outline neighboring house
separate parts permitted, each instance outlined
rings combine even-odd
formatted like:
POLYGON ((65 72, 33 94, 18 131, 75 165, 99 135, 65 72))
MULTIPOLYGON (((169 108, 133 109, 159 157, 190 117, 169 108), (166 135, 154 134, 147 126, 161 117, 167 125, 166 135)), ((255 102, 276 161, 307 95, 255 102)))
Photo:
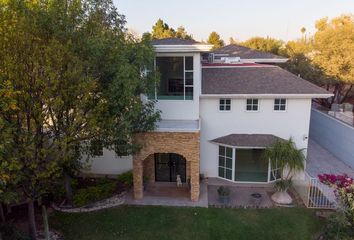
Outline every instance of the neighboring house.
MULTIPOLYGON (((235 45, 226 46, 213 52, 209 52, 212 46, 190 40, 186 40, 170 38, 152 41, 156 52, 156 66, 160 73, 161 78, 154 95, 148 97, 158 100, 155 107, 161 111, 162 120, 158 123, 155 131, 136 135, 136 140, 144 146, 139 153, 129 158, 133 162, 134 186, 134 196, 138 199, 143 197, 143 176, 147 177, 149 182, 162 181, 175 181, 178 174, 184 182, 189 182, 191 187, 191 201, 197 201, 199 197, 199 185, 200 173, 207 177, 216 177, 239 183, 266 184, 273 181, 278 177, 277 166, 272 166, 261 157, 263 150, 279 139, 288 139, 292 137, 298 148, 307 148, 312 98, 326 98, 333 96, 323 89, 272 64, 286 62, 285 58, 235 45)), ((109 174, 123 161, 129 161, 125 159, 114 159, 104 156, 98 161, 94 161, 92 171, 109 174)))

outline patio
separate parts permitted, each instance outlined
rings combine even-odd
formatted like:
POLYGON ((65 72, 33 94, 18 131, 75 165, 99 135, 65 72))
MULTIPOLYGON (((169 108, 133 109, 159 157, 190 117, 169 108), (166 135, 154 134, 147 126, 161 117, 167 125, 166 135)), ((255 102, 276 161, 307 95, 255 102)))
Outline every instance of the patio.
POLYGON ((274 206, 270 196, 274 191, 270 184, 262 186, 249 185, 245 184, 240 184, 234 183, 216 178, 208 178, 208 200, 209 206, 220 207, 250 208, 269 208, 274 206), (227 186, 230 190, 230 200, 228 204, 220 203, 218 194, 217 189, 221 186, 227 186), (257 193, 261 195, 261 197, 258 201, 250 195, 257 193))

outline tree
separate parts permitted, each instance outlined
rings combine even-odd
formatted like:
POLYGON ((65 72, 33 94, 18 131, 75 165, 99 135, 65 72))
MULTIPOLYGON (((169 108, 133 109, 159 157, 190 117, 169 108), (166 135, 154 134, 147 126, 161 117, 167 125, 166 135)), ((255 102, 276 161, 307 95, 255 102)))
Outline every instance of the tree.
MULTIPOLYGON (((263 157, 266 161, 270 161, 271 166, 275 169, 279 169, 280 173, 280 179, 276 181, 275 186, 277 192, 271 196, 275 202, 285 204, 290 204, 292 200, 290 196, 286 192, 291 184, 292 177, 296 172, 303 171, 304 167, 305 157, 302 149, 297 149, 291 137, 288 141, 279 140, 271 146, 267 148, 264 153, 263 157)), ((272 171, 272 174, 274 174, 274 178, 276 178, 276 174, 272 171)))
POLYGON ((342 16, 334 18, 329 21, 327 17, 316 22, 316 28, 317 30, 314 36, 314 47, 313 62, 319 66, 324 72, 328 76, 336 80, 333 91, 334 95, 332 102, 341 103, 345 101, 354 84, 354 51, 351 50, 354 49, 354 19, 353 15, 342 15, 342 16))
POLYGON ((224 46, 225 45, 223 40, 221 38, 219 34, 214 31, 212 32, 211 32, 209 36, 207 41, 208 43, 213 45, 213 49, 216 49, 224 46))
POLYGON ((230 37, 229 40, 229 44, 237 44, 237 41, 232 37, 230 37))
POLYGON ((178 27, 176 33, 176 37, 179 38, 184 39, 191 40, 193 39, 191 35, 188 34, 183 26, 179 26, 181 27, 178 27))
POLYGON ((152 27, 151 38, 153 39, 174 38, 178 38, 191 40, 193 39, 192 35, 188 34, 183 26, 179 26, 176 31, 161 19, 158 19, 154 26, 152 27))
POLYGON ((267 37, 268 38, 257 37, 253 37, 241 43, 240 44, 240 45, 253 49, 261 51, 268 52, 275 54, 280 54, 281 48, 282 50, 283 42, 280 40, 278 40, 273 38, 267 37))

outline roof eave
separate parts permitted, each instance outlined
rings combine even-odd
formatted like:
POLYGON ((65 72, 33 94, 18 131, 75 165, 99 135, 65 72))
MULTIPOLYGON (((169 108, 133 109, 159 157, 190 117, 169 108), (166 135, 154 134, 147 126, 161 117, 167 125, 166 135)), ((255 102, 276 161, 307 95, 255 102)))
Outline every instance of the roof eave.
POLYGON ((242 61, 246 62, 259 63, 285 63, 290 59, 286 58, 264 58, 266 59, 261 58, 243 59, 241 57, 242 61))
POLYGON ((153 45, 154 48, 156 52, 208 52, 213 46, 214 45, 202 44, 195 44, 191 45, 153 45))
POLYGON ((222 97, 239 98, 257 97, 262 98, 276 98, 274 97, 281 98, 281 97, 288 98, 306 99, 310 98, 312 99, 315 98, 328 98, 334 96, 334 95, 330 93, 326 94, 327 93, 321 94, 279 94, 273 93, 275 94, 202 94, 201 93, 200 98, 220 98, 222 95, 222 97))

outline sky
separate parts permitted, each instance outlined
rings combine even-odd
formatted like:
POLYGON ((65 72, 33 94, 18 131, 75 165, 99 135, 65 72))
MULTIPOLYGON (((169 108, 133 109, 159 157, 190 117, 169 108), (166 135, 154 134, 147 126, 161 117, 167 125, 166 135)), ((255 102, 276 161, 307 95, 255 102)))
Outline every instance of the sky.
POLYGON ((150 30, 159 17, 175 29, 179 26, 184 26, 187 32, 193 35, 193 38, 200 41, 207 39, 210 32, 215 31, 228 43, 229 38, 232 37, 239 41, 243 41, 251 37, 257 36, 264 37, 268 36, 286 41, 296 39, 302 36, 300 30, 304 26, 307 30, 307 34, 311 34, 315 32, 315 24, 316 20, 326 17, 332 18, 344 14, 354 13, 354 0, 113 0, 115 5, 120 13, 126 16, 127 23, 126 27, 138 34, 141 34, 150 30))

